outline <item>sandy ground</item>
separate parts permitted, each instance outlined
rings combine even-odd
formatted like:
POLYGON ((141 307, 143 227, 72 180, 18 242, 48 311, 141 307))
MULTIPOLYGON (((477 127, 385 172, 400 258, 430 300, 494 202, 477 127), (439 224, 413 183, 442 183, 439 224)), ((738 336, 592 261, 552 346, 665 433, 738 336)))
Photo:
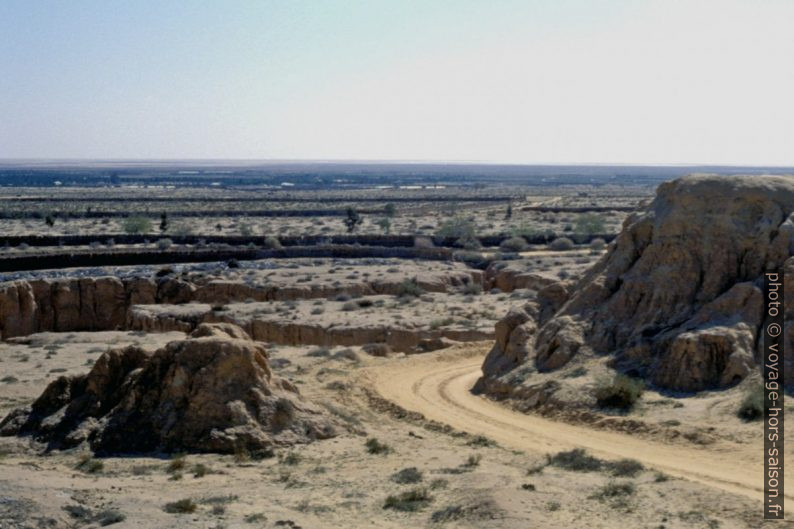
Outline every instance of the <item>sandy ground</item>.
MULTIPOLYGON (((759 465, 752 448, 720 443, 703 448, 684 443, 668 444, 556 422, 524 414, 467 393, 490 342, 477 342, 423 355, 369 357, 359 348, 332 348, 319 354, 317 348, 278 346, 269 351, 275 371, 295 382, 303 395, 327 408, 345 426, 337 438, 278 450, 275 458, 251 461, 246 455, 155 455, 100 459, 101 467, 91 471, 79 466, 85 453, 80 450, 46 453, 26 439, 0 438, 0 528, 99 527, 103 520, 120 519, 110 527, 202 528, 275 527, 332 528, 349 527, 576 528, 750 528, 763 527, 754 479, 759 465), (616 477, 606 471, 576 472, 546 464, 546 455, 579 446, 604 459, 632 458, 645 464, 636 475, 616 477), (388 497, 423 490, 427 498, 404 511, 386 508, 388 497), (370 453, 364 443, 373 437, 389 447, 384 453, 370 453), (181 500, 193 503, 194 512, 177 513, 168 505, 181 500), (415 467, 408 482, 400 482, 395 473, 415 467)), ((46 333, 32 336, 19 344, 0 344, 0 369, 17 377, 16 383, 0 383, 2 410, 33 400, 50 378, 44 372, 62 368, 66 374, 87 370, 86 359, 97 355, 97 340, 117 346, 137 342, 151 348, 180 334, 100 333, 46 333)))
MULTIPOLYGON (((682 443, 664 443, 615 432, 594 430, 517 412, 484 397, 474 395, 469 391, 481 373, 481 357, 477 355, 443 353, 439 355, 400 361, 367 372, 372 384, 383 397, 409 410, 421 413, 429 419, 441 421, 461 430, 490 437, 506 447, 532 452, 546 453, 561 449, 584 448, 599 456, 609 459, 624 457, 638 460, 652 468, 734 494, 740 494, 757 501, 763 494, 760 478, 763 469, 760 457, 761 445, 735 442, 724 440, 704 448, 682 443)), ((793 471, 786 474, 787 479, 794 477, 793 471)))

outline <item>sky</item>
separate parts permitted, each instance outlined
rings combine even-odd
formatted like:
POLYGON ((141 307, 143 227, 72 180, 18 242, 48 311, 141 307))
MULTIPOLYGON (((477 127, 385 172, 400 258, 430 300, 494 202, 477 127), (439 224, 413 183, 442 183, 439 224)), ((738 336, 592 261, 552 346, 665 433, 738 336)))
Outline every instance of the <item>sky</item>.
POLYGON ((0 158, 395 160, 515 163, 597 163, 794 165, 794 3, 790 0, 347 0, 224 1, 4 0, 0 2, 0 158))

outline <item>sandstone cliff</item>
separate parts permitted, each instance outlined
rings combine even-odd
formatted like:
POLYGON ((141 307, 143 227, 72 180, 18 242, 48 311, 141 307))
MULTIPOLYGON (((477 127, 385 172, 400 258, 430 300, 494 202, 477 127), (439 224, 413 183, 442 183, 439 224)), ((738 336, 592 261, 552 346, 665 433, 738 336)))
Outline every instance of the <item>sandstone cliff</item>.
MULTIPOLYGON (((527 393, 531 379, 521 384, 511 383, 510 372, 521 370, 555 371, 578 358, 606 355, 615 369, 644 378, 659 387, 685 391, 728 387, 741 381, 758 366, 759 333, 763 320, 763 270, 784 268, 794 272, 794 177, 731 177, 702 175, 687 177, 661 185, 652 204, 627 219, 617 240, 611 244, 606 255, 577 282, 559 282, 541 288, 536 299, 521 310, 513 311, 496 325, 496 344, 485 360, 478 388, 493 393, 527 393)), ((794 328, 789 320, 786 327, 787 342, 794 343, 794 328)), ((787 371, 791 371, 794 349, 788 346, 787 371)), ((794 296, 794 276, 789 275, 788 290, 794 296)))
MULTIPOLYGON (((124 329, 127 323, 130 308, 136 305, 163 304, 181 304, 193 302, 224 303, 247 300, 264 301, 327 298, 343 293, 358 296, 381 294, 397 294, 406 278, 400 275, 386 279, 358 280, 335 284, 288 283, 273 285, 250 285, 240 281, 215 280, 193 281, 188 278, 171 274, 161 277, 137 277, 120 279, 115 277, 94 277, 75 279, 46 279, 0 283, 0 340, 46 331, 90 331, 124 329)), ((476 270, 451 270, 442 272, 435 271, 413 279, 417 286, 428 292, 445 292, 471 282, 482 284, 484 274, 476 270)))

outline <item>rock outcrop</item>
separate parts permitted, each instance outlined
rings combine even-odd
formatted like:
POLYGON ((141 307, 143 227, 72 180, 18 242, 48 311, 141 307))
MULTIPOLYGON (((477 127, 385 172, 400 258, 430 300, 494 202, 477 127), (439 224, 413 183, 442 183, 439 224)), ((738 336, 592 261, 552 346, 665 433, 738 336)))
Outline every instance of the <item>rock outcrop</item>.
MULTIPOLYGON (((161 304, 183 304, 192 302, 221 303, 239 302, 247 300, 264 301, 327 298, 342 294, 361 296, 380 294, 398 295, 406 278, 402 276, 390 279, 360 280, 335 284, 316 284, 249 285, 241 281, 211 280, 194 282, 183 276, 168 274, 158 277, 133 277, 120 279, 115 277, 92 277, 76 279, 46 279, 0 283, 0 340, 46 331, 54 332, 113 330, 125 328, 130 308, 136 305, 161 304)), ((447 272, 434 272, 413 279, 418 287, 428 292, 445 292, 459 288, 471 282, 482 284, 484 274, 477 270, 451 270, 447 272)))
MULTIPOLYGON (((542 371, 554 371, 580 356, 608 355, 614 368, 644 378, 659 387, 684 391, 729 387, 744 379, 758 364, 759 334, 763 320, 763 271, 773 269, 794 270, 794 177, 735 177, 701 175, 687 177, 661 185, 650 207, 629 217, 616 241, 610 244, 607 254, 577 282, 546 285, 524 309, 512 312, 496 325, 496 343, 483 365, 484 376, 477 385, 482 390, 503 393, 510 371, 528 367, 542 371)), ((785 329, 788 342, 794 341, 794 328, 789 320, 785 329)), ((794 276, 789 276, 788 287, 794 295, 794 276)), ((788 347, 789 368, 794 350, 788 347)))
POLYGON ((53 449, 69 448, 86 443, 99 454, 190 451, 230 453, 241 450, 266 451, 277 445, 298 443, 331 437, 335 434, 333 423, 319 409, 302 399, 292 384, 273 375, 268 365, 266 352, 262 344, 252 341, 242 329, 231 324, 201 324, 187 339, 175 341, 152 353, 134 346, 108 351, 100 357, 88 374, 57 378, 30 407, 15 410, 0 423, 2 435, 29 435, 53 449))
MULTIPOLYGON (((130 308, 126 329, 148 332, 166 332, 173 331, 190 332, 202 323, 227 322, 241 327, 256 340, 282 345, 298 346, 302 345, 333 346, 355 346, 377 343, 389 346, 390 350, 407 353, 420 353, 451 346, 450 340, 463 342, 487 340, 492 338, 493 332, 486 327, 478 329, 456 328, 431 329, 400 325, 399 320, 389 324, 358 322, 352 324, 346 321, 316 322, 309 318, 296 321, 277 313, 237 312, 234 305, 221 312, 212 310, 208 305, 191 303, 182 305, 141 305, 130 308)), ((250 311, 256 307, 256 303, 248 303, 243 306, 250 311)))

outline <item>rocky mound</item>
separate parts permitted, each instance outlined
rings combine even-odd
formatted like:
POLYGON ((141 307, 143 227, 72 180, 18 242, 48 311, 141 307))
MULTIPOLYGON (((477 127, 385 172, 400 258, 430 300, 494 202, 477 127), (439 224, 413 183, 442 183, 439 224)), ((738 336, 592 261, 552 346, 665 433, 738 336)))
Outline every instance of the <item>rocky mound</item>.
MULTIPOLYGON (((646 209, 629 217, 605 256, 577 282, 559 282, 540 289, 537 299, 520 310, 512 311, 496 326, 496 345, 486 358, 478 388, 496 394, 527 394, 531 380, 520 384, 510 374, 517 371, 554 371, 576 359, 608 354, 611 366, 630 375, 642 377, 661 388, 686 391, 727 387, 742 381, 758 364, 760 344, 759 335, 763 319, 763 271, 778 268, 794 269, 794 177, 730 177, 705 175, 687 177, 660 185, 655 200, 646 209)), ((786 329, 787 343, 792 344, 794 326, 788 321, 786 329)), ((789 345, 786 369, 791 372, 793 348, 789 345)), ((794 276, 789 276, 788 295, 794 295, 794 276)))
POLYGON ((262 345, 251 340, 243 330, 231 324, 202 324, 187 339, 172 342, 152 353, 133 347, 111 350, 102 355, 88 374, 60 378, 51 383, 30 407, 16 410, 0 422, 0 432, 4 435, 29 435, 55 449, 73 447, 85 442, 97 453, 164 452, 184 451, 229 453, 241 450, 258 451, 268 450, 275 445, 305 442, 334 436, 334 429, 330 421, 318 409, 301 399, 292 384, 273 375, 268 365, 266 351, 262 345))

